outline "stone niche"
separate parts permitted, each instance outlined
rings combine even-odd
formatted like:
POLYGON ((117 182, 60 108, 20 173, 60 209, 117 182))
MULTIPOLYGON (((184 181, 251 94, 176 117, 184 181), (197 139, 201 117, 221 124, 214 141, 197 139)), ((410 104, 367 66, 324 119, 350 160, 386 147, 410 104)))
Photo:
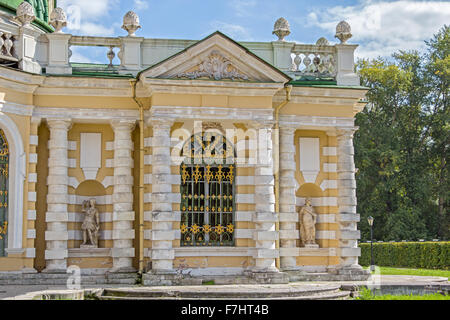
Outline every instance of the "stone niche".
POLYGON ((108 247, 106 236, 109 228, 108 223, 108 217, 113 215, 107 212, 112 212, 112 206, 109 202, 104 186, 96 180, 86 180, 79 185, 75 192, 76 203, 73 211, 75 223, 74 222, 71 229, 76 238, 69 242, 69 259, 71 264, 79 265, 82 268, 106 268, 111 267, 112 263, 111 256, 111 248, 108 247), (95 206, 98 210, 99 214, 99 237, 97 246, 83 246, 83 234, 82 227, 85 216, 83 209, 83 202, 91 200, 89 199, 95 199, 95 206))
POLYGON ((315 245, 308 245, 302 242, 300 221, 297 223, 300 236, 300 238, 297 243, 298 254, 297 257, 297 265, 309 272, 327 272, 318 267, 314 267, 314 265, 319 266, 327 265, 331 263, 335 264, 337 260, 337 252, 333 243, 329 242, 333 240, 323 239, 323 234, 333 233, 335 231, 324 230, 318 227, 319 224, 325 225, 329 224, 324 217, 329 216, 327 206, 324 200, 326 198, 326 194, 316 183, 305 183, 300 186, 296 193, 297 200, 296 207, 297 215, 305 205, 306 199, 310 198, 313 209, 317 215, 317 219, 315 227, 316 237, 315 245))
MULTIPOLYGON (((300 212, 305 205, 306 199, 310 199, 314 213, 318 216, 322 213, 317 206, 323 197, 323 192, 320 187, 315 184, 311 183, 305 183, 297 190, 296 194, 297 200, 296 211, 299 216, 298 230, 301 234, 301 229, 300 212)), ((301 248, 316 249, 323 246, 320 240, 316 238, 315 245, 310 245, 303 243, 302 238, 300 233, 300 238, 297 244, 297 246, 301 248)), ((320 221, 316 221, 316 226, 315 224, 316 232, 317 236, 317 225, 320 221)))

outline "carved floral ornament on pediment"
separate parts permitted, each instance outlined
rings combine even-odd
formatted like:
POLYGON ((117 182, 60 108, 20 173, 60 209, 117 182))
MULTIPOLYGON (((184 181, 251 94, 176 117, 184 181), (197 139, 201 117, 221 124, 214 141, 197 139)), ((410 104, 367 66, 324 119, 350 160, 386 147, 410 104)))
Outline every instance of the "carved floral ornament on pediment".
POLYGON ((231 61, 230 61, 217 50, 212 50, 207 59, 197 66, 193 71, 180 73, 175 76, 178 78, 185 78, 192 79, 207 78, 217 80, 229 79, 232 80, 250 80, 247 76, 239 72, 237 68, 233 66, 231 61))

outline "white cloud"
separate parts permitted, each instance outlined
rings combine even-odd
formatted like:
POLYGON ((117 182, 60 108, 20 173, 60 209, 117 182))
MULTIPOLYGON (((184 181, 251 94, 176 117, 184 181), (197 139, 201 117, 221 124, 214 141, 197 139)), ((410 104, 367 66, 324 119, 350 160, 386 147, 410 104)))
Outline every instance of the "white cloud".
POLYGON ((353 37, 349 42, 361 44, 356 53, 358 57, 373 58, 379 56, 390 56, 394 51, 402 50, 417 49, 421 50, 425 48, 424 40, 428 40, 445 24, 449 22, 450 14, 450 3, 439 1, 409 1, 405 0, 397 1, 381 1, 361 0, 360 4, 353 6, 336 6, 323 11, 312 11, 307 18, 308 24, 322 29, 334 34, 336 25, 340 20, 345 20, 351 25, 353 37))
POLYGON ((233 9, 234 10, 236 15, 242 17, 247 16, 254 13, 255 12, 251 9, 253 8, 257 5, 257 1, 255 0, 233 0, 229 2, 229 4, 233 9))
POLYGON ((250 34, 250 31, 246 28, 240 25, 227 23, 225 22, 218 21, 215 21, 211 22, 211 30, 213 31, 209 32, 209 33, 213 32, 217 30, 220 31, 233 39, 237 41, 252 41, 253 39, 250 34))
POLYGON ((149 8, 148 1, 142 0, 134 0, 134 6, 136 10, 145 10, 149 8))
POLYGON ((116 4, 118 3, 118 0, 59 0, 57 5, 64 9, 68 17, 68 29, 72 32, 74 31, 84 35, 97 36, 106 36, 114 34, 114 27, 109 25, 109 26, 101 23, 102 19, 109 14, 110 10, 114 9, 116 4))
POLYGON ((99 35, 106 36, 113 35, 114 33, 114 28, 112 27, 107 27, 103 25, 95 23, 89 22, 85 22, 81 25, 80 29, 81 33, 85 35, 95 36, 99 35))

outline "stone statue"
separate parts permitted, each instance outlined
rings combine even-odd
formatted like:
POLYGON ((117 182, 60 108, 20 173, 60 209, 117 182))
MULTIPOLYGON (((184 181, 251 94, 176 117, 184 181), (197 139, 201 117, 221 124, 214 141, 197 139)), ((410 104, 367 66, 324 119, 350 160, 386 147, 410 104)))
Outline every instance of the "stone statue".
POLYGON ((316 244, 315 237, 316 231, 315 226, 317 219, 317 215, 314 210, 311 204, 311 199, 307 198, 305 202, 305 206, 299 211, 300 231, 301 239, 305 247, 312 248, 316 248, 319 246, 316 244))
POLYGON ((91 199, 83 202, 82 207, 82 211, 84 212, 85 216, 83 223, 81 227, 83 234, 83 242, 80 248, 98 248, 98 232, 100 227, 99 220, 99 213, 97 208, 95 208, 95 203, 96 205, 95 199, 91 199))

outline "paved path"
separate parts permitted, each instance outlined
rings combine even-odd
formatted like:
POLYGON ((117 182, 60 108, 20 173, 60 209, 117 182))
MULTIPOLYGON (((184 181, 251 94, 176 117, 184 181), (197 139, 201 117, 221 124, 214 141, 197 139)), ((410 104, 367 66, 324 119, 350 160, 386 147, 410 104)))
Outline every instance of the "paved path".
MULTIPOLYGON (((440 284, 450 284, 447 278, 441 277, 419 276, 382 275, 380 281, 380 285, 417 285, 440 284)), ((283 285, 233 285, 221 286, 222 288, 226 287, 230 291, 236 290, 237 292, 243 290, 243 288, 253 289, 260 288, 265 290, 294 287, 298 287, 300 285, 304 285, 307 289, 319 285, 342 285, 346 284, 365 285, 369 283, 365 281, 342 281, 338 282, 320 281, 316 282, 295 282, 283 285)), ((18 296, 33 292, 48 290, 67 290, 66 286, 48 286, 44 285, 24 286, 17 285, 15 286, 0 286, 0 299, 18 296)), ((119 285, 100 285, 96 286, 88 286, 83 289, 92 288, 136 288, 136 290, 146 290, 146 287, 139 286, 119 285)), ((180 290, 182 287, 159 287, 168 290, 180 290)), ((208 288, 208 286, 196 286, 197 290, 204 290, 208 288)), ((189 288, 193 289, 194 287, 186 287, 181 290, 189 290, 189 288)), ((209 288, 214 288, 219 286, 209 286, 209 288)))

